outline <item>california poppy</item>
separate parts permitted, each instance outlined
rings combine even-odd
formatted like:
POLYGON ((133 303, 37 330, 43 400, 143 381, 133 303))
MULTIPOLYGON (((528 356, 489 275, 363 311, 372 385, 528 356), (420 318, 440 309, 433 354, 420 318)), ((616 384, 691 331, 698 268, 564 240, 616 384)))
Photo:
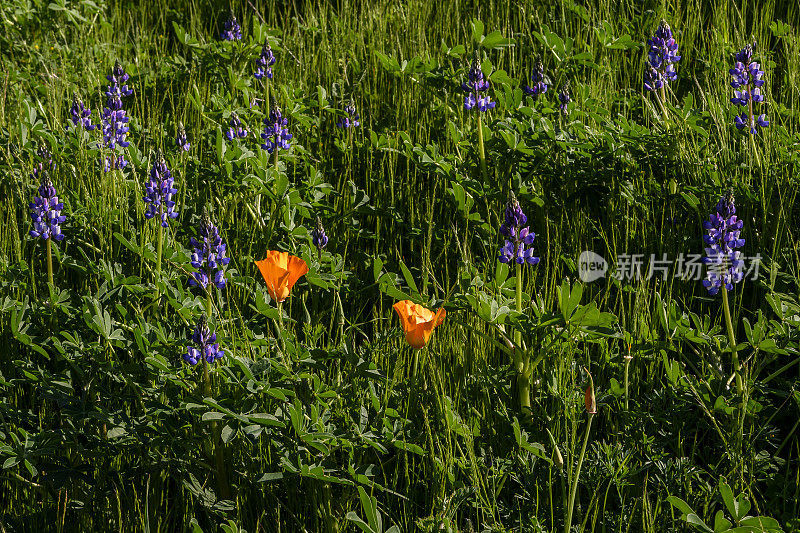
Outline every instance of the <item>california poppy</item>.
POLYGON ((404 300, 394 304, 393 308, 397 313, 400 318, 405 334, 407 342, 415 349, 420 349, 426 345, 435 327, 442 324, 446 313, 444 308, 440 308, 436 313, 424 307, 409 300, 404 300))
POLYGON ((589 384, 585 392, 585 405, 586 409, 589 414, 593 415, 597 413, 597 407, 595 393, 592 376, 587 370, 589 380, 589 384))
POLYGON ((280 303, 284 301, 290 294, 292 288, 299 278, 307 273, 309 269, 305 261, 298 257, 290 255, 286 252, 282 252, 274 250, 269 250, 265 259, 255 262, 259 269, 266 283, 268 292, 273 299, 280 303))

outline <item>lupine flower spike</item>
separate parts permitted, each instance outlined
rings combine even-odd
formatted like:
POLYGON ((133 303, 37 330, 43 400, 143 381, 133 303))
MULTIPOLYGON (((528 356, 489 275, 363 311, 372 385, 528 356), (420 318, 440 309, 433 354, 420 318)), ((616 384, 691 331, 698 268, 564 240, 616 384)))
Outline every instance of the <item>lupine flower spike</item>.
MULTIPOLYGON (((104 146, 114 152, 117 145, 122 148, 129 147, 129 142, 125 139, 129 130, 128 123, 130 119, 123 108, 122 97, 130 96, 134 91, 125 84, 129 78, 117 60, 111 73, 107 78, 111 83, 105 92, 107 99, 103 114, 103 123, 102 128, 104 139, 104 146)), ((128 164, 123 155, 119 153, 116 157, 112 155, 106 156, 104 166, 106 171, 125 168, 128 164)))
POLYGON ((569 90, 570 85, 568 80, 562 86, 560 91, 558 95, 559 103, 560 103, 559 108, 563 115, 568 115, 568 105, 571 101, 569 90))
POLYGON ((347 105, 344 110, 347 116, 341 118, 337 124, 337 127, 344 129, 353 128, 360 126, 360 116, 357 112, 355 107, 352 103, 347 105))
POLYGON ((85 130, 89 131, 94 130, 96 126, 91 123, 90 114, 91 116, 91 110, 85 107, 83 102, 76 93, 73 98, 73 102, 70 111, 71 118, 70 119, 75 127, 81 125, 85 130))
POLYGON ((256 61, 256 69, 253 76, 257 79, 261 79, 265 77, 269 79, 273 79, 273 72, 271 67, 276 63, 276 59, 272 50, 267 41, 264 42, 259 58, 256 61))
POLYGON ((49 284, 54 285, 51 244, 52 240, 61 241, 65 237, 61 232, 61 225, 65 220, 65 216, 61 214, 64 205, 59 200, 54 187, 48 175, 48 171, 55 168, 49 151, 43 144, 37 152, 42 160, 33 171, 32 177, 39 182, 38 195, 30 205, 30 212, 34 227, 30 231, 31 238, 42 238, 46 243, 46 253, 48 280, 49 284))
POLYGON ((179 123, 176 138, 176 144, 181 150, 185 151, 189 151, 191 146, 187 138, 186 132, 184 127, 182 123, 179 123))
POLYGON ((735 249, 744 247, 745 240, 741 236, 743 222, 736 217, 736 212, 733 194, 729 192, 726 196, 721 197, 716 207, 715 212, 710 215, 709 220, 703 223, 703 227, 707 232, 704 239, 707 257, 703 257, 703 262, 709 266, 706 280, 702 283, 707 289, 710 295, 716 295, 723 286, 728 290, 732 290, 734 284, 742 280, 744 275, 742 271, 744 266, 741 253, 735 249))
POLYGON ((666 87, 668 83, 677 79, 677 74, 674 64, 682 58, 678 54, 678 46, 673 36, 670 26, 662 20, 652 39, 648 40, 649 49, 648 58, 648 65, 645 74, 644 88, 649 91, 657 91, 666 87))
POLYGON ((236 18, 232 13, 229 19, 225 22, 223 30, 220 35, 221 40, 230 41, 237 41, 242 39, 241 27, 236 18))
POLYGON ((526 225, 527 218, 515 196, 512 192, 504 214, 504 222, 501 226, 500 233, 506 237, 505 243, 500 252, 499 261, 503 263, 508 263, 512 260, 521 265, 526 263, 532 265, 538 264, 540 258, 534 256, 531 246, 536 236, 526 225))
POLYGON ((548 86, 545 82, 543 62, 540 59, 536 61, 531 77, 533 85, 531 86, 526 85, 524 88, 525 93, 531 96, 535 99, 547 92, 548 86))
POLYGON ((265 140, 261 147, 271 155, 276 148, 284 150, 289 149, 292 136, 286 127, 288 123, 288 119, 282 115, 281 110, 273 104, 269 117, 264 119, 264 130, 260 137, 265 140))
POLYGON ((226 133, 226 137, 230 142, 236 138, 244 138, 248 135, 248 131, 235 112, 233 112, 229 121, 229 128, 226 133))
POLYGON ((281 303, 288 298, 294 285, 300 278, 308 272, 308 267, 304 260, 298 257, 290 255, 286 252, 282 252, 273 250, 269 250, 265 259, 255 262, 266 283, 268 292, 271 298, 281 303))
POLYGON ((404 300, 395 303, 393 307, 400 319, 404 330, 406 340, 411 347, 416 350, 423 348, 429 341, 434 329, 443 323, 446 313, 445 308, 440 308, 436 313, 424 307, 409 300, 404 300))
POLYGON ((491 101, 490 96, 481 94, 488 90, 490 85, 482 72, 479 57, 477 54, 468 74, 468 81, 462 84, 462 88, 467 94, 464 99, 464 108, 469 111, 474 108, 477 111, 484 112, 495 107, 496 103, 491 101))
POLYGON ((316 216, 316 225, 315 229, 311 231, 312 241, 313 245, 317 248, 319 253, 324 248, 325 248, 328 242, 328 238, 326 234, 320 218, 316 216))
MULTIPOLYGON (((59 200, 54 186, 48 174, 48 168, 53 168, 52 162, 46 165, 39 164, 33 171, 32 178, 39 180, 38 194, 29 205, 33 226, 29 233, 31 237, 46 239, 52 238, 57 241, 63 240, 64 236, 61 231, 61 224, 67 219, 61 212, 64 206, 59 200)), ((45 148, 42 153, 46 152, 45 148)))
POLYGON ((190 242, 193 248, 191 264, 198 271, 190 275, 189 286, 199 286, 205 289, 211 282, 220 289, 224 288, 227 280, 224 276, 224 268, 230 262, 230 258, 226 257, 226 246, 222 241, 218 228, 213 224, 208 213, 204 211, 200 226, 200 240, 191 237, 190 242))
POLYGON ((757 115, 755 104, 763 103, 764 99, 761 89, 765 82, 763 78, 764 72, 760 70, 760 64, 751 60, 756 47, 755 41, 752 45, 748 45, 736 55, 734 68, 729 71, 732 77, 731 86, 736 89, 731 101, 734 105, 747 108, 735 117, 735 127, 740 130, 747 128, 750 134, 757 135, 757 128, 764 128, 770 125, 763 113, 757 115))
POLYGON ((150 219, 156 217, 160 220, 162 227, 168 227, 168 218, 177 218, 178 214, 175 208, 175 202, 172 197, 178 192, 174 185, 174 179, 171 174, 162 155, 157 155, 156 160, 151 169, 149 179, 145 185, 146 193, 144 197, 144 201, 149 204, 144 218, 150 219))
POLYGON ((216 334, 210 331, 205 314, 200 318, 191 338, 194 345, 187 346, 187 351, 182 358, 189 364, 194 365, 203 360, 210 364, 220 359, 224 356, 224 351, 218 346, 216 334))

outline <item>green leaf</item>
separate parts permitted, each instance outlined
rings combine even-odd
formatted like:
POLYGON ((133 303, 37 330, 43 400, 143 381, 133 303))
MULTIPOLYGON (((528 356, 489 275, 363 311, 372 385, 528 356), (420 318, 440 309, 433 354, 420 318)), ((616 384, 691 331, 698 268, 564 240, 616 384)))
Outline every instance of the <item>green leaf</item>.
POLYGON ((400 268, 407 285, 414 295, 419 295, 419 291, 416 284, 414 279, 410 271, 403 261, 401 259, 400 264, 400 268))
POLYGON ((693 510, 685 501, 680 498, 676 496, 670 496, 667 498, 667 502, 680 511, 684 516, 694 514, 693 510))
MULTIPOLYGON (((719 490, 724 503, 730 515, 737 521, 739 520, 738 509, 730 486, 725 481, 723 477, 719 484, 719 490)), ((717 403, 719 403, 719 399, 718 397, 717 403)))
POLYGON ((480 43, 483 37, 484 29, 484 25, 481 21, 477 19, 473 19, 471 24, 472 28, 472 38, 475 43, 480 43))
POLYGON ((714 533, 722 533, 726 531, 731 527, 732 523, 724 517, 724 514, 722 510, 718 510, 715 516, 714 523, 714 533))

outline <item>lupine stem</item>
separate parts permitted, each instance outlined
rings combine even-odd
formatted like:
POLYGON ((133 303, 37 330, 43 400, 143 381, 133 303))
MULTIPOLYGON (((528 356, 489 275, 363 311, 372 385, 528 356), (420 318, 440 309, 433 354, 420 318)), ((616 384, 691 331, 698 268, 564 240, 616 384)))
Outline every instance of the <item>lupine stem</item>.
POLYGON ((156 279, 159 280, 160 278, 162 258, 163 252, 164 230, 163 225, 159 224, 158 236, 157 247, 157 256, 156 275, 156 279))
MULTIPOLYGON (((532 411, 531 407, 530 390, 529 362, 527 353, 523 353, 522 340, 522 331, 516 330, 514 335, 515 337, 515 365, 517 372, 517 380, 518 396, 521 412, 525 417, 529 417, 532 411)), ((522 285, 523 281, 522 272, 522 264, 516 263, 516 311, 522 313, 522 285)))
POLYGON ((46 240, 46 256, 47 262, 48 280, 49 284, 54 286, 53 268, 52 259, 52 248, 51 243, 52 237, 48 237, 46 240))
POLYGON ((564 533, 570 533, 572 521, 574 504, 581 469, 587 445, 594 413, 589 412, 588 415, 587 425, 581 450, 578 460, 577 467, 574 473, 571 485, 567 510, 564 533))
POLYGON ((737 389, 737 394, 741 396, 743 393, 743 384, 740 371, 740 367, 736 345, 735 335, 732 323, 729 305, 728 291, 727 287, 723 285, 722 290, 723 309, 728 335, 728 339, 732 354, 731 356, 734 370, 737 389))
MULTIPOLYGON (((217 485, 220 499, 231 499, 231 492, 228 480, 225 462, 224 451, 224 445, 221 439, 221 430, 218 421, 212 421, 212 443, 216 470, 217 478, 217 485)), ((209 363, 202 353, 204 370, 204 393, 206 397, 211 397, 212 393, 212 387, 209 372, 209 363)), ((213 308, 211 284, 206 289, 207 294, 206 301, 206 311, 209 321, 211 317, 213 308)))
POLYGON ((478 140, 479 156, 481 167, 482 173, 484 180, 488 180, 488 173, 485 153, 484 140, 482 118, 480 111, 478 111, 478 116, 477 120, 478 126, 478 140))

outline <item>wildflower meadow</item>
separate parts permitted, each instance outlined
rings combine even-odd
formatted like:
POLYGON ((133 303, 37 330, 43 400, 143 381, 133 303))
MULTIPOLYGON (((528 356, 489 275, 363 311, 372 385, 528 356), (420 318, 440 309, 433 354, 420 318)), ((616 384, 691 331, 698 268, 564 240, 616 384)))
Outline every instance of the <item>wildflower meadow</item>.
POLYGON ((413 0, 263 2, 8 0, 0 12, 0 532, 78 531, 399 533, 404 532, 800 532, 800 4, 792 0, 512 0, 429 2, 413 0))

